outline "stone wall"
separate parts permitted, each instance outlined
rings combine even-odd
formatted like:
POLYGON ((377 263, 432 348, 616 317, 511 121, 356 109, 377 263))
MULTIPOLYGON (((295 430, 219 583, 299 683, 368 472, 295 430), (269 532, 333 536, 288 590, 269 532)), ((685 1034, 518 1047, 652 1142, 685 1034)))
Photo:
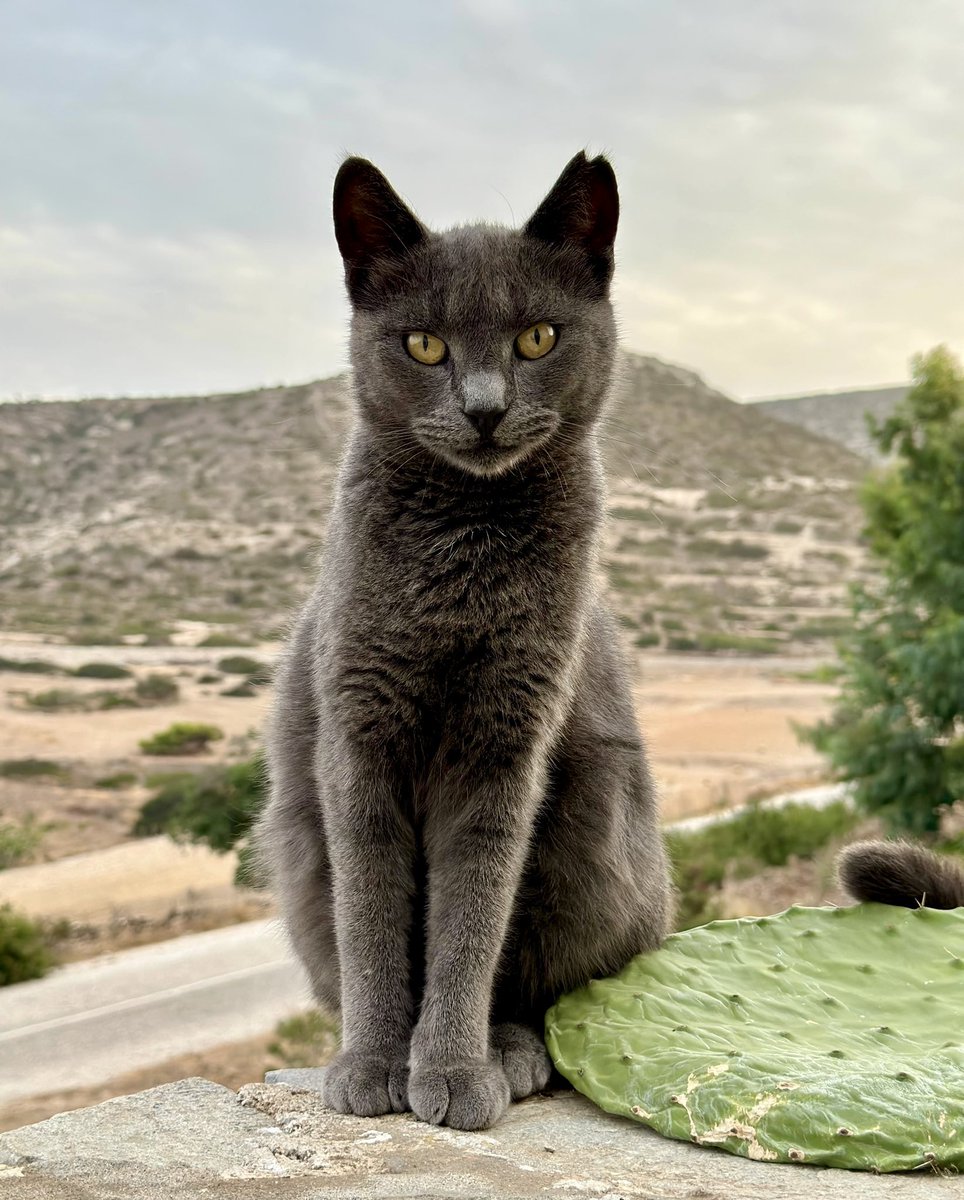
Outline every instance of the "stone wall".
POLYGON ((589 1197, 599 1200, 833 1200, 962 1200, 964 1188, 960 1179, 924 1175, 879 1177, 862 1173, 760 1163, 660 1137, 644 1127, 605 1114, 573 1092, 534 1097, 512 1107, 506 1117, 486 1133, 463 1133, 423 1124, 409 1114, 368 1120, 338 1115, 325 1108, 317 1092, 288 1084, 254 1084, 235 1092, 205 1080, 191 1079, 113 1100, 0 1135, 0 1200, 202 1200, 272 1200, 342 1198, 466 1198, 470 1200, 589 1197))

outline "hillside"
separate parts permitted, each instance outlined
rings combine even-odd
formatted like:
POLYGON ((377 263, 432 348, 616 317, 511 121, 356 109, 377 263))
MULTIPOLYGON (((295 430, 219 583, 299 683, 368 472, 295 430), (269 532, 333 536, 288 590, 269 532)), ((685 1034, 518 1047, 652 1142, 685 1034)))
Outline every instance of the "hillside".
POLYGON ((882 457, 872 441, 867 428, 866 413, 879 422, 887 418, 895 406, 907 393, 908 385, 893 386, 791 397, 757 402, 753 407, 781 420, 803 428, 819 436, 838 442, 860 456, 876 462, 882 457))
MULTIPOLYGON (((188 640, 212 629, 250 639, 273 636, 305 590, 320 537, 339 451, 351 416, 347 379, 339 377, 310 384, 207 397, 11 404, 0 406, 0 584, 5 596, 0 626, 94 643, 125 639, 188 640)), ((685 649, 800 649, 840 627, 844 585, 861 567, 854 485, 865 465, 846 449, 773 418, 760 406, 741 406, 706 387, 697 375, 651 358, 627 354, 617 397, 602 430, 612 482, 612 520, 607 539, 607 567, 616 607, 639 644, 685 649)))

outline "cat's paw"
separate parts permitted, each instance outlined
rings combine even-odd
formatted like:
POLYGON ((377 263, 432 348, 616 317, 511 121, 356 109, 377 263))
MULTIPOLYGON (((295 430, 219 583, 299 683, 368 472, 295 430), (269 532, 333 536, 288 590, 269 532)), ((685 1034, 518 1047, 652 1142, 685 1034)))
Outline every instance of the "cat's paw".
POLYGON ((403 1053, 391 1056, 360 1050, 347 1050, 338 1054, 325 1069, 322 1085, 322 1094, 325 1104, 341 1113, 369 1117, 408 1110, 408 1065, 403 1053))
POLYGON ((545 1088, 549 1081, 552 1069, 552 1064, 543 1041, 536 1031, 530 1027, 514 1023, 506 1023, 493 1026, 490 1032, 490 1053, 495 1062, 501 1065, 509 1084, 512 1101, 519 1100, 545 1088))
POLYGON ((488 1128, 504 1114, 510 1101, 510 1087, 502 1067, 494 1062, 470 1062, 457 1065, 437 1067, 418 1067, 413 1070, 409 1082, 409 1103, 412 1112, 422 1120, 434 1124, 444 1124, 456 1129, 472 1131, 488 1128))

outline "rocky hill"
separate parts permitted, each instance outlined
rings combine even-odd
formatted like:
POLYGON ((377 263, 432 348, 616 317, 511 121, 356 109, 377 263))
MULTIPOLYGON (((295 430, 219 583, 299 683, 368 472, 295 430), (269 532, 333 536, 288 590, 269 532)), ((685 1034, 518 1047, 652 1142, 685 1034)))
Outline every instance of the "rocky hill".
MULTIPOLYGON (((310 384, 204 397, 0 404, 0 627, 95 643, 144 638, 160 642, 194 628, 252 640, 275 635, 305 590, 321 537, 339 452, 350 421, 349 380, 338 377, 310 384)), ((680 649, 791 650, 808 647, 840 629, 844 583, 862 569, 854 486, 866 464, 833 442, 774 418, 763 406, 741 406, 705 386, 697 375, 651 358, 627 354, 615 401, 601 430, 611 476, 612 494, 606 565, 616 607, 638 645, 680 649)))
POLYGON ((819 436, 838 442, 860 456, 876 462, 882 457, 872 441, 867 426, 867 414, 880 422, 888 417, 896 405, 908 392, 908 384, 887 387, 816 394, 757 402, 753 407, 765 412, 769 415, 803 428, 819 436))

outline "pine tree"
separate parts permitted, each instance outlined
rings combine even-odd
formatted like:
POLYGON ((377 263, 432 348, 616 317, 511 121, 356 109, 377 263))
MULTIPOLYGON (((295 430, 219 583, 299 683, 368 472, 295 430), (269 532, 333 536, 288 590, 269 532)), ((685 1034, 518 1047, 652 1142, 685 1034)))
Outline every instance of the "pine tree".
POLYGON ((858 806, 882 816, 892 830, 922 835, 939 831, 942 810, 964 797, 964 374, 947 348, 939 347, 913 360, 914 386, 886 422, 870 426, 876 442, 891 459, 890 465, 871 475, 862 489, 861 500, 867 520, 865 535, 882 571, 878 582, 853 589, 853 631, 841 642, 842 692, 832 718, 806 731, 804 736, 829 757, 841 778, 853 782, 858 806))

